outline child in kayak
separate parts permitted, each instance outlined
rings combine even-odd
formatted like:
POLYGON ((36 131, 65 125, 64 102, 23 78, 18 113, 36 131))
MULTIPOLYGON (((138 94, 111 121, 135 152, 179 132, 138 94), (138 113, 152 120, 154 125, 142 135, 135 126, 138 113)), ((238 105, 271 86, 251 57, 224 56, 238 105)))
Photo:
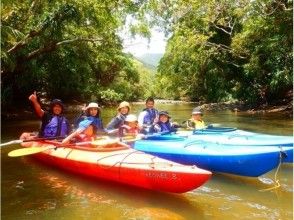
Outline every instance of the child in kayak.
POLYGON ((167 133, 176 132, 178 127, 179 127, 177 123, 172 123, 170 120, 171 117, 170 117, 168 112, 166 111, 160 111, 159 114, 159 120, 153 127, 153 131, 156 133, 167 133))
POLYGON ((135 137, 139 134, 139 130, 140 130, 138 125, 137 116, 133 114, 128 114, 126 118, 123 125, 119 128, 119 135, 120 137, 127 136, 135 137))
POLYGON ((70 142, 74 137, 76 142, 87 141, 93 141, 95 138, 98 131, 104 131, 102 121, 100 117, 99 118, 100 112, 100 108, 97 103, 93 102, 91 102, 86 108, 86 113, 87 117, 84 120, 79 123, 77 130, 72 133, 62 141, 62 145, 63 144, 70 142))
POLYGON ((203 120, 202 121, 202 117, 203 113, 202 113, 200 108, 198 107, 197 107, 192 110, 192 115, 191 120, 190 118, 187 122, 187 128, 195 130, 193 129, 202 129, 206 128, 206 126, 203 120))

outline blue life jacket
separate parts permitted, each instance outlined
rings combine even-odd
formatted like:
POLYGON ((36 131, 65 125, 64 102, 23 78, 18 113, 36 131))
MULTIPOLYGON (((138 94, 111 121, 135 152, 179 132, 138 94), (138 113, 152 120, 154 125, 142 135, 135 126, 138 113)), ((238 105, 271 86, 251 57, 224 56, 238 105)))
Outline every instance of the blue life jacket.
POLYGON ((50 115, 46 124, 46 121, 42 126, 40 134, 41 137, 57 137, 59 136, 64 137, 68 135, 70 131, 69 126, 69 124, 67 120, 64 116, 52 116, 52 114, 50 118, 50 115))
POLYGON ((144 118, 143 123, 143 124, 152 125, 154 121, 154 120, 158 114, 158 111, 157 110, 153 108, 151 109, 146 108, 142 111, 146 111, 147 113, 144 118))
POLYGON ((113 118, 109 123, 106 128, 108 130, 116 129, 123 125, 126 117, 126 115, 120 114, 119 114, 113 118))
POLYGON ((176 128, 172 126, 170 122, 168 121, 165 123, 164 123, 160 121, 156 124, 161 128, 161 131, 159 132, 172 132, 176 131, 176 128))
POLYGON ((74 121, 74 128, 77 129, 80 122, 87 118, 87 116, 83 111, 74 121))
POLYGON ((89 116, 84 120, 88 120, 92 122, 91 124, 93 125, 98 129, 103 129, 103 127, 102 120, 99 118, 91 116, 89 116))

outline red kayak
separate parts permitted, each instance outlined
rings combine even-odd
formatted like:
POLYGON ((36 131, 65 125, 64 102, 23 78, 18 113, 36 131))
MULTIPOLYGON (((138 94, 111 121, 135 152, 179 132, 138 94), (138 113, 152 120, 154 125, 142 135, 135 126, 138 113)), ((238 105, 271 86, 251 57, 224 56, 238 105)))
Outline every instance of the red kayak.
POLYGON ((111 143, 104 142, 98 145, 92 143, 84 146, 76 145, 71 145, 59 147, 49 141, 33 141, 22 143, 22 146, 30 148, 44 148, 44 151, 31 155, 35 158, 42 161, 47 164, 79 174, 135 186, 152 190, 176 193, 183 193, 195 189, 205 183, 211 176, 211 172, 199 168, 195 166, 191 166, 183 165, 153 156, 133 149, 124 143, 111 141, 111 143))

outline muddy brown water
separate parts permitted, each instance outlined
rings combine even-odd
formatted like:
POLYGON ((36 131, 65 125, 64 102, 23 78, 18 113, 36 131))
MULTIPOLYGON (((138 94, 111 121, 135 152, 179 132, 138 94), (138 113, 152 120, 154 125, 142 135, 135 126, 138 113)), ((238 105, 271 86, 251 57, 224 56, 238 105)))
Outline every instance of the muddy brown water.
MULTIPOLYGON (((193 219, 263 219, 282 220, 293 219, 293 168, 292 164, 282 165, 277 174, 277 179, 281 185, 279 188, 267 191, 262 191, 275 186, 275 170, 257 178, 250 178, 221 174, 213 174, 212 179, 198 189, 182 194, 172 194, 150 191, 74 175, 39 163, 27 157, 10 158, 6 155, 11 150, 19 148, 19 144, 1 148, 1 218, 7 220, 35 219, 50 220, 61 219, 68 220, 91 219, 193 219)), ((230 111, 221 111, 219 112, 205 112, 204 119, 206 123, 217 123, 250 131, 281 135, 293 135, 293 120, 280 114, 262 114, 234 113, 230 111)), ((1 137, 2 142, 17 139, 22 132, 37 130, 40 122, 36 120, 20 120, 8 122, 2 122, 1 137)), ((168 110, 175 121, 182 122, 189 117, 193 106, 189 104, 162 104, 156 106, 161 110, 168 110)), ((101 113, 105 125, 115 113, 116 108, 105 108, 101 113)), ((144 105, 132 105, 132 113, 138 113, 144 105)), ((68 116, 73 119, 73 115, 68 116)))

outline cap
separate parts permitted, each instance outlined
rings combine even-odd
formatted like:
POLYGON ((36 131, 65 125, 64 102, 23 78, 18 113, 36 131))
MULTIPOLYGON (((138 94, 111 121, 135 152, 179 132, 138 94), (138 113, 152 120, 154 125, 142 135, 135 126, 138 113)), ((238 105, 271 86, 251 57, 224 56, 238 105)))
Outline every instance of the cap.
POLYGON ((93 102, 91 102, 91 104, 90 102, 86 108, 87 111, 89 108, 95 108, 100 109, 100 108, 97 103, 93 102))
POLYGON ((195 114, 199 114, 203 115, 202 111, 201 113, 201 108, 199 107, 195 107, 192 111, 192 115, 195 114))
POLYGON ((133 114, 129 114, 128 116, 127 114, 125 121, 128 122, 136 122, 137 120, 137 116, 133 114))
POLYGON ((59 99, 53 99, 50 104, 50 108, 51 110, 54 106, 55 105, 60 105, 63 111, 64 107, 64 106, 61 100, 59 99))
POLYGON ((159 117, 161 115, 165 115, 169 118, 170 118, 169 113, 166 111, 160 111, 159 113, 159 117))
POLYGON ((130 111, 130 106, 129 102, 124 101, 120 103, 117 109, 118 111, 122 108, 124 107, 128 107, 130 111))

